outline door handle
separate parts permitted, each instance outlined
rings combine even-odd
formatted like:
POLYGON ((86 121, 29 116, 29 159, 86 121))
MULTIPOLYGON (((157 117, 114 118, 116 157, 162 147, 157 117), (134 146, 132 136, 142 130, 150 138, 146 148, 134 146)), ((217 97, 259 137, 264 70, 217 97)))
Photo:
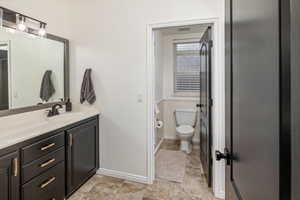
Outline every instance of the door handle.
POLYGON ((72 147, 73 145, 73 135, 71 134, 69 134, 69 146, 72 147))
POLYGON ((13 176, 17 177, 19 172, 18 159, 19 158, 14 158, 13 161, 13 168, 12 173, 13 171, 13 176))
POLYGON ((205 106, 202 104, 195 104, 197 105, 195 106, 201 108, 205 106))
POLYGON ((224 153, 221 152, 217 150, 215 152, 216 159, 217 161, 221 161, 222 159, 226 160, 226 164, 229 165, 231 164, 231 162, 233 159, 232 155, 230 154, 227 148, 225 148, 224 151, 224 153))

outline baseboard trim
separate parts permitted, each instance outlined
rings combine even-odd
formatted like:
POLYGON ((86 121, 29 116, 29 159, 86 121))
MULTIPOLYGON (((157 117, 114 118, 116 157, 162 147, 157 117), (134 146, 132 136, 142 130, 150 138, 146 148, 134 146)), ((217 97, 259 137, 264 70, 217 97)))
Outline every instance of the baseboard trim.
POLYGON ((154 154, 156 154, 160 148, 160 147, 163 142, 164 138, 162 138, 159 142, 156 148, 155 149, 154 154))
POLYGON ((116 170, 112 170, 101 168, 97 171, 97 174, 109 176, 126 180, 141 183, 148 184, 149 182, 147 177, 142 176, 129 173, 117 171, 116 170))

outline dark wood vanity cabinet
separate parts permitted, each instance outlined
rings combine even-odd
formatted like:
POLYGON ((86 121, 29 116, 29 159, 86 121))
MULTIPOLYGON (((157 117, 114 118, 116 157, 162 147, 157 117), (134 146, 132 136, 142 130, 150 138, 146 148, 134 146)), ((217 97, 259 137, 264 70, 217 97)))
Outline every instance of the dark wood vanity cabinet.
POLYGON ((99 149, 98 122, 95 120, 89 122, 73 128, 66 131, 68 140, 67 155, 67 194, 70 194, 79 187, 89 178, 96 172, 99 167, 99 149))
POLYGON ((3 200, 19 200, 20 198, 19 191, 20 193, 20 180, 19 159, 19 155, 17 151, 8 154, 0 157, 0 199, 3 200))
POLYGON ((85 120, 72 124, 60 129, 12 146, 4 149, 0 150, 0 175, 0 200, 63 200, 68 197, 92 176, 94 175, 99 167, 99 123, 98 115, 85 120))

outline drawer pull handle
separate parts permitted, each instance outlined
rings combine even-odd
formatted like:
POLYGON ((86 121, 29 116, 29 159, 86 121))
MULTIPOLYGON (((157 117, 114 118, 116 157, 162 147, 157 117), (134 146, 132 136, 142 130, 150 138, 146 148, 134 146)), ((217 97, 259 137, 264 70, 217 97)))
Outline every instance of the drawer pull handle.
POLYGON ((52 143, 48 145, 41 148, 41 151, 43 151, 47 150, 52 147, 55 146, 55 143, 52 143))
POLYGON ((18 175, 18 158, 14 158, 13 161, 13 176, 17 177, 18 175))
POLYGON ((40 167, 43 168, 54 162, 55 162, 55 158, 51 159, 41 164, 40 167))
POLYGON ((46 183, 41 184, 40 188, 42 189, 46 187, 54 181, 55 181, 55 179, 57 178, 53 177, 51 178, 45 182, 46 183))

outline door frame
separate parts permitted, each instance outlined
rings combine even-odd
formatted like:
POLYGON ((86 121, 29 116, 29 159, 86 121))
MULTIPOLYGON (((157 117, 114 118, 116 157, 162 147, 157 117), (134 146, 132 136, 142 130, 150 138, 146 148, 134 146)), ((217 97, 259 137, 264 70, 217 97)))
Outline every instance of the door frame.
MULTIPOLYGON (((218 149, 224 149, 225 145, 225 53, 224 46, 225 42, 224 33, 224 23, 221 23, 222 19, 218 18, 208 18, 202 19, 177 21, 160 23, 150 24, 147 25, 147 65, 146 69, 147 91, 146 103, 147 107, 147 117, 146 115, 147 124, 147 183, 152 184, 155 178, 155 156, 154 151, 155 135, 155 117, 154 112, 155 98, 155 58, 154 33, 155 29, 190 25, 212 24, 212 32, 214 44, 212 66, 212 97, 214 100, 214 105, 212 108, 212 121, 214 122, 212 128, 212 152, 218 149)), ((213 170, 212 186, 215 196, 219 198, 225 198, 225 162, 216 162, 213 155, 213 170)))

